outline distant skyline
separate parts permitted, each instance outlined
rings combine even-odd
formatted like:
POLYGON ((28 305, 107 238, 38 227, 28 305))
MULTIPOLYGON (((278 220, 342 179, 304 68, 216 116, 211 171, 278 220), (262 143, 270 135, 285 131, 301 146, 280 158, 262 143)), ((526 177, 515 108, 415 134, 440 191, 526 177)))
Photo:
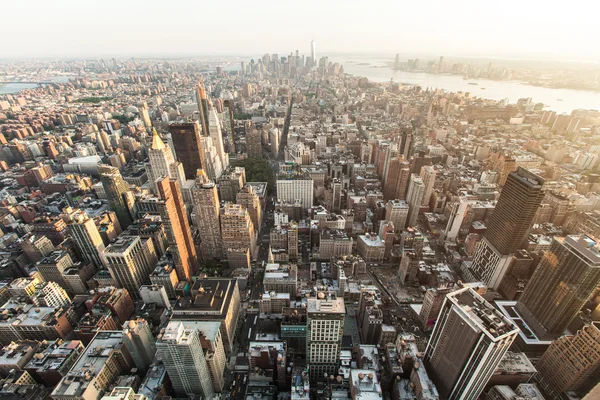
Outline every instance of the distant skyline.
POLYGON ((557 7, 541 0, 526 1, 508 0, 496 3, 473 0, 416 2, 336 0, 323 1, 311 0, 300 2, 230 0, 226 2, 214 1, 178 0, 171 2, 152 0, 53 0, 21 0, 2 3, 3 16, 0 30, 3 40, 1 57, 50 57, 119 56, 250 55, 278 52, 283 55, 297 49, 303 54, 310 55, 310 40, 315 39, 317 57, 335 53, 421 54, 425 55, 505 57, 536 59, 600 61, 600 49, 595 19, 600 11, 600 3, 574 0, 557 7))

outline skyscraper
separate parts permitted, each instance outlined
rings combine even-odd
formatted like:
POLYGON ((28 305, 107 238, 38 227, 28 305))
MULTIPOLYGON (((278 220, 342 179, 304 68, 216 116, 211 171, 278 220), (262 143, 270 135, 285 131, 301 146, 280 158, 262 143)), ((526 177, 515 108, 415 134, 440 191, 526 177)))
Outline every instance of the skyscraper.
POLYGON ((565 335, 553 341, 536 365, 539 383, 552 398, 560 398, 564 391, 578 391, 583 389, 588 390, 590 386, 598 382, 598 371, 600 371, 600 322, 593 322, 586 325, 574 335, 565 335))
POLYGON ((499 286, 509 266, 512 255, 519 247, 527 234, 540 204, 545 194, 543 187, 545 180, 520 166, 515 172, 510 173, 502 190, 494 211, 489 220, 485 234, 477 249, 473 262, 468 272, 471 276, 465 278, 482 281, 488 286, 496 290, 499 286))
POLYGON ((130 211, 130 205, 128 201, 127 194, 129 191, 129 186, 123 179, 118 169, 114 167, 106 165, 101 165, 97 167, 103 187, 109 201, 111 208, 115 213, 122 229, 126 229, 131 224, 132 218, 130 211))
POLYGON ((562 334, 572 320, 591 296, 600 282, 600 252, 598 244, 592 239, 586 236, 569 236, 562 238, 554 237, 549 250, 545 252, 527 285, 517 304, 517 309, 525 319, 528 325, 542 338, 554 339, 562 334))
POLYGON ((317 65, 316 52, 316 47, 315 42, 313 39, 311 42, 311 54, 313 66, 315 66, 317 65))
POLYGON ((391 159, 387 171, 387 176, 385 180, 384 190, 384 199, 389 200, 393 200, 397 199, 401 200, 405 200, 410 174, 410 169, 408 161, 401 156, 391 159))
POLYGON ((166 177, 156 183, 159 195, 161 199, 158 203, 158 209, 160 213, 165 230, 167 241, 170 247, 178 277, 180 281, 191 281, 191 277, 197 271, 197 257, 188 220, 185 206, 178 181, 166 177))
POLYGON ((156 348, 155 339, 148 323, 144 318, 138 318, 138 319, 126 321, 123 325, 123 341, 132 356, 137 368, 142 371, 146 371, 153 361, 156 353, 156 348))
POLYGON ((200 79, 198 84, 196 85, 195 90, 196 99, 198 108, 199 116, 198 120, 201 128, 201 134, 205 135, 209 134, 208 106, 208 101, 202 79, 200 79))
MULTIPOLYGON (((407 202, 409 206, 409 211, 407 221, 407 226, 414 226, 416 225, 419 212, 423 199, 425 192, 425 186, 423 180, 420 176, 416 174, 411 174, 410 181, 407 194, 407 202)), ((404 227, 395 227, 399 230, 404 227)))
POLYGON ((214 395, 213 385, 201 341, 200 331, 193 326, 193 322, 189 324, 185 321, 171 321, 159 336, 156 344, 158 356, 162 359, 174 389, 178 397, 194 397, 201 396, 205 399, 212 399, 214 395))
POLYGON ((425 352, 424 363, 437 388, 441 398, 452 400, 475 399, 479 396, 501 360, 519 332, 518 328, 471 288, 462 288, 447 295, 425 352))
POLYGON ((202 256, 204 260, 213 259, 221 259, 223 256, 223 244, 221 236, 220 221, 220 207, 216 184, 208 178, 203 170, 199 170, 197 175, 195 184, 192 189, 192 197, 195 217, 194 224, 199 231, 202 244, 202 256))
POLYGON ((343 298, 338 298, 333 294, 319 292, 315 298, 309 298, 307 301, 307 331, 306 335, 307 345, 307 361, 310 367, 311 379, 322 380, 325 374, 328 376, 337 372, 344 326, 345 306, 343 298))
POLYGON ((209 127, 209 133, 218 156, 220 160, 222 170, 226 170, 229 165, 229 156, 224 149, 222 133, 221 129, 221 125, 214 106, 209 102, 209 113, 208 117, 209 127))
POLYGON ((247 154, 249 158, 262 158, 261 131, 251 126, 246 133, 246 140, 247 154))
POLYGON ((436 173, 437 173, 436 169, 432 166, 424 166, 421 170, 420 175, 423 181, 425 187, 422 205, 428 207, 431 196, 434 186, 436 178, 436 173))
POLYGON ((173 179, 177 179, 181 185, 186 179, 182 163, 175 161, 173 154, 169 146, 165 144, 156 131, 154 129, 151 148, 148 151, 149 160, 148 179, 151 183, 154 191, 156 192, 156 179, 166 176, 173 179))
POLYGON ((85 261, 90 262, 97 268, 103 267, 100 255, 105 248, 102 238, 93 219, 89 218, 83 210, 67 208, 63 218, 68 225, 69 230, 81 254, 85 261))
POLYGON ((174 123, 170 124, 169 129, 172 139, 175 152, 178 160, 182 163, 186 179, 194 179, 198 169, 202 169, 204 164, 204 152, 201 145, 199 126, 198 122, 189 123, 186 122, 182 123, 174 123))
POLYGON ((114 280, 118 282, 121 287, 127 289, 133 298, 139 298, 139 287, 150 283, 149 276, 156 266, 157 258, 151 238, 141 238, 137 236, 120 235, 115 242, 111 243, 104 251, 101 255, 103 263, 110 273, 114 280))

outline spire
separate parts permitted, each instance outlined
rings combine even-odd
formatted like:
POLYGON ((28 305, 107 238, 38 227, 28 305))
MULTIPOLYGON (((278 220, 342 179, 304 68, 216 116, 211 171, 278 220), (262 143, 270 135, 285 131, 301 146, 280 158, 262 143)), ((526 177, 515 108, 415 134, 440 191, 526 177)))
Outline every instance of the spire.
POLYGON ((165 144, 164 143, 158 134, 156 130, 156 129, 153 128, 153 135, 152 144, 151 148, 155 150, 161 150, 165 148, 165 144))

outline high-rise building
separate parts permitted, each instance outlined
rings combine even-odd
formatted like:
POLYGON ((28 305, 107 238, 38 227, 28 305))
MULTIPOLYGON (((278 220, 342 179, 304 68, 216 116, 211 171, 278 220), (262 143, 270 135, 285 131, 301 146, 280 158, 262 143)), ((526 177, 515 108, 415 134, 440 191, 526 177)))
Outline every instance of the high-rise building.
POLYGON ((200 130, 198 122, 189 123, 186 122, 182 123, 173 123, 169 125, 169 130, 172 139, 175 152, 178 160, 182 163, 186 179, 194 179, 196 175, 196 171, 203 168, 204 162, 204 152, 201 146, 200 134, 200 130))
POLYGON ((211 179, 216 180, 220 177, 223 171, 223 167, 213 140, 212 136, 200 136, 201 147, 204 153, 202 159, 204 168, 207 174, 211 179))
POLYGON ((195 92, 199 115, 198 120, 200 124, 201 130, 202 135, 209 135, 209 107, 208 99, 205 88, 201 77, 198 83, 195 88, 195 92))
POLYGON ((262 136, 261 131, 253 127, 250 127, 246 134, 246 140, 247 154, 248 158, 262 158, 262 144, 261 140, 262 136))
POLYGON ((110 273, 114 280, 118 282, 120 286, 128 290, 132 297, 138 298, 139 287, 150 283, 149 276, 156 265, 157 259, 153 244, 150 238, 143 239, 138 236, 132 236, 120 235, 115 242, 111 243, 104 251, 101 255, 103 263, 110 273))
POLYGON ((281 174, 276 181, 277 191, 277 199, 280 201, 287 202, 293 204, 297 201, 299 201, 303 209, 308 210, 313 206, 314 188, 314 182, 308 175, 290 174, 281 174))
POLYGON ((251 185, 247 184, 236 194, 236 203, 242 205, 247 209, 253 224, 254 229, 257 233, 261 233, 260 232, 262 221, 262 209, 259 196, 255 193, 254 189, 251 185))
POLYGON ((42 282, 35 286, 36 291, 31 297, 32 303, 39 307, 53 307, 57 308, 71 305, 71 300, 66 291, 55 282, 42 282))
POLYGON ((424 166, 421 170, 420 175, 423 181, 425 187, 422 205, 428 207, 431 196, 434 186, 436 178, 437 170, 432 166, 424 166))
POLYGON ((125 229, 132 223, 131 209, 131 205, 128 199, 129 185, 125 182, 118 169, 114 167, 106 165, 98 165, 98 170, 102 184, 112 210, 115 212, 121 228, 125 229))
POLYGON ((250 250, 252 256, 254 256, 256 249, 256 234, 249 214, 245 207, 238 204, 226 203, 221 210, 221 232, 224 250, 231 248, 233 249, 246 248, 250 250))
POLYGON ((552 398, 562 398, 562 394, 566 391, 579 391, 583 389, 588 390, 590 386, 598 382, 600 370, 600 322, 593 322, 586 325, 574 335, 563 336, 553 341, 536 365, 539 383, 552 398))
POLYGON ((424 363, 437 388, 441 398, 452 400, 459 399, 464 400, 478 398, 499 363, 519 332, 518 328, 471 288, 467 287, 458 290, 447 295, 425 352, 424 363))
POLYGON ((317 65, 316 52, 316 47, 315 42, 313 39, 311 42, 311 54, 313 66, 315 66, 317 65))
POLYGON ((306 337, 307 361, 310 369, 311 381, 322 380, 327 376, 337 373, 338 363, 340 355, 344 325, 345 311, 344 299, 336 297, 334 294, 319 292, 315 298, 309 298, 307 304, 307 330, 306 337))
POLYGON ((497 290, 509 266, 512 255, 518 249, 529 230, 538 208, 544 198, 545 192, 543 188, 544 180, 526 169, 520 167, 514 172, 510 173, 502 190, 494 211, 489 219, 484 237, 478 247, 472 264, 468 271, 469 275, 465 278, 484 282, 487 286, 497 290))
POLYGON ((527 285, 517 304, 517 309, 526 321, 529 327, 533 329, 538 336, 545 339, 554 339, 562 334, 572 320, 576 316, 593 293, 600 282, 600 252, 598 243, 585 235, 579 236, 568 236, 563 238, 555 237, 549 249, 544 254, 527 285))
POLYGON ((214 395, 214 390, 207 362, 202 345, 200 330, 195 328, 193 322, 189 323, 185 321, 171 321, 157 339, 157 354, 162 359, 173 386, 174 390, 179 397, 196 397, 201 396, 206 399, 212 399, 214 395))
POLYGON ((208 117, 209 125, 209 133, 218 156, 219 157, 222 169, 223 170, 227 169, 229 165, 229 155, 225 152, 223 142, 223 138, 221 129, 221 125, 215 108, 213 107, 212 103, 209 103, 209 113, 208 117))
POLYGON ((203 259, 221 259, 223 256, 223 244, 221 236, 220 219, 220 205, 216 184, 208 178, 203 170, 199 170, 197 175, 195 184, 192 189, 192 196, 195 220, 194 221, 195 226, 199 231, 202 244, 203 259))
POLYGON ((397 199, 404 200, 406 197, 406 193, 410 176, 410 169, 409 162, 403 157, 399 156, 390 160, 387 170, 387 176, 385 180, 384 190, 384 199, 391 200, 397 199))
POLYGON ((154 129, 151 148, 148 151, 149 162, 148 175, 148 179, 152 186, 154 191, 156 192, 156 180, 165 176, 179 181, 180 185, 184 182, 186 178, 182 163, 176 161, 168 144, 165 144, 156 131, 154 129))
POLYGON ((138 318, 138 319, 126 321, 123 325, 123 341, 131 354, 137 368, 142 371, 147 371, 149 367, 152 363, 156 354, 156 347, 155 340, 148 322, 142 318, 138 318))
POLYGON ((161 199, 157 203, 166 234, 167 242, 170 247, 178 277, 180 281, 191 281, 191 277, 197 271, 197 257, 189 224, 186 210, 179 184, 176 180, 165 178, 157 182, 158 193, 161 199))
POLYGON ((408 219, 409 211, 409 205, 406 201, 402 200, 392 200, 387 202, 386 207, 385 220, 392 222, 395 229, 399 232, 403 230, 406 225, 408 219))
MULTIPOLYGON (((407 198, 407 202, 409 206, 408 218, 406 222, 408 226, 415 226, 417 222, 418 217, 420 208, 423 202, 423 198, 425 193, 425 186, 423 180, 420 176, 416 174, 412 174, 410 178, 410 182, 408 187, 407 198)), ((399 230, 403 228, 399 226, 395 228, 399 230)))
POLYGON ((104 243, 94 220, 90 218, 84 211, 77 209, 74 210, 69 207, 63 215, 63 219, 67 222, 70 233, 78 248, 84 260, 91 263, 97 268, 103 267, 100 255, 105 249, 104 243))

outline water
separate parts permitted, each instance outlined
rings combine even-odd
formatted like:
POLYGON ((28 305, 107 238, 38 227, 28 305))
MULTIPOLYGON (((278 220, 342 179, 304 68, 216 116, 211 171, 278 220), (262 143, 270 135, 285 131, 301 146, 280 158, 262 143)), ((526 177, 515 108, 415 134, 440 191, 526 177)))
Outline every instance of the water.
POLYGON ((548 106, 547 109, 562 113, 568 113, 576 109, 591 109, 600 110, 600 92, 565 89, 557 89, 534 86, 513 81, 498 81, 483 79, 472 79, 464 80, 462 76, 456 75, 444 75, 395 71, 387 65, 394 60, 384 59, 372 59, 345 57, 330 57, 330 61, 342 63, 345 72, 357 76, 363 76, 374 82, 385 82, 393 78, 394 82, 418 85, 424 88, 437 88, 452 92, 469 92, 474 96, 496 100, 502 100, 508 98, 511 103, 516 103, 517 99, 531 97, 533 102, 541 102, 548 106), (356 63, 368 63, 371 65, 360 65, 356 63), (479 85, 469 85, 470 81, 479 85))
POLYGON ((38 86, 35 84, 22 84, 18 83, 20 84, 6 84, 4 85, 0 84, 0 95, 5 94, 11 94, 16 93, 22 90, 27 89, 35 88, 38 86))

